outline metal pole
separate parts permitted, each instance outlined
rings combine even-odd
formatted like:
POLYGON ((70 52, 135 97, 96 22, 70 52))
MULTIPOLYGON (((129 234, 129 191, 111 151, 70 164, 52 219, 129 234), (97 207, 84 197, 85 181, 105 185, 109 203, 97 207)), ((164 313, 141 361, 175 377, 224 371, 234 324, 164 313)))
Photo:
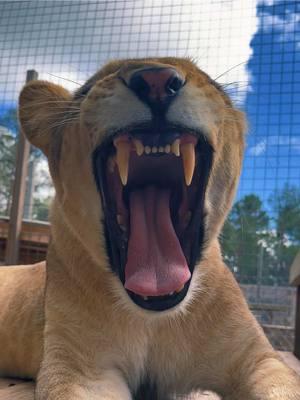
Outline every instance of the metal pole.
POLYGON ((296 312, 295 329, 295 333, 294 352, 295 356, 299 359, 300 359, 300 286, 297 287, 296 308, 296 312))
POLYGON ((258 256, 258 260, 257 277, 257 289, 256 302, 259 303, 261 299, 261 293, 262 277, 263 263, 264 253, 264 249, 262 245, 259 250, 258 256))
MULTIPOLYGON (((10 219, 8 235, 6 247, 6 263, 10 265, 18 263, 19 253, 19 248, 21 231, 24 205, 24 200, 26 185, 26 178, 27 174, 30 145, 21 131, 19 133, 19 138, 17 148, 15 176, 13 187, 13 196, 10 214, 10 219)), ((27 70, 26 81, 27 82, 38 79, 38 73, 34 70, 27 70)))
POLYGON ((31 150, 29 154, 28 167, 27 178, 25 195, 24 206, 24 213, 23 218, 28 220, 32 220, 33 204, 34 180, 35 174, 35 164, 36 164, 32 149, 31 150))

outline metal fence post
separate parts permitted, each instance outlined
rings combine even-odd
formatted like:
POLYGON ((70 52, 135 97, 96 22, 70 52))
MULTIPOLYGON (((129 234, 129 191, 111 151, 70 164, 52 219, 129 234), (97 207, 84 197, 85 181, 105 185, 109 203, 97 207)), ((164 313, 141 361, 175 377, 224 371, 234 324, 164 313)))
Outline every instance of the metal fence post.
POLYGON ((256 295, 256 302, 259 303, 261 299, 261 294, 262 276, 263 267, 264 257, 264 250, 263 246, 260 246, 259 252, 258 255, 258 260, 257 275, 257 279, 256 290, 257 288, 256 295))
POLYGON ((294 349, 294 353, 296 357, 300 360, 300 286, 297 287, 296 304, 296 311, 295 330, 295 334, 294 349))
MULTIPOLYGON (((27 174, 30 145, 21 131, 20 131, 18 140, 16 161, 15 178, 13 186, 13 193, 11 209, 8 236, 6 244, 6 263, 10 265, 18 263, 19 253, 19 246, 22 223, 23 215, 26 184, 26 178, 27 174)), ((26 76, 26 82, 38 79, 38 73, 34 70, 28 70, 26 76)))

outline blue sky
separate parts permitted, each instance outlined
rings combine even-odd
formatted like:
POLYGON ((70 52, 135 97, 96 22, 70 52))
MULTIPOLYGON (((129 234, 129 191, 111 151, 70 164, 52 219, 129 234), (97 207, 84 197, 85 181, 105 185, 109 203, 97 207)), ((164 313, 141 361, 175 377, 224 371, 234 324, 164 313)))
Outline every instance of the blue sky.
POLYGON ((300 187, 300 1, 283 0, 231 0, 227 1, 171 0, 136 1, 72 2, 46 2, 34 1, 19 3, 0 0, 0 50, 1 54, 0 79, 0 118, 8 108, 15 106, 18 92, 23 84, 26 68, 35 68, 40 72, 40 78, 55 81, 74 90, 76 86, 62 78, 82 83, 106 61, 113 58, 159 55, 193 56, 200 67, 214 78, 222 75, 218 81, 225 84, 236 82, 229 87, 239 106, 247 111, 249 122, 248 144, 238 197, 254 192, 261 197, 267 208, 269 196, 287 182, 300 187), (56 80, 50 73, 63 77, 56 80))
POLYGON ((300 2, 278 1, 270 4, 264 3, 257 6, 257 13, 259 20, 259 27, 251 42, 253 53, 248 63, 248 68, 251 75, 251 89, 248 93, 245 100, 245 108, 248 114, 249 124, 248 148, 246 154, 239 195, 241 196, 249 192, 255 192, 266 202, 275 189, 279 189, 287 182, 300 187, 300 17, 300 2))

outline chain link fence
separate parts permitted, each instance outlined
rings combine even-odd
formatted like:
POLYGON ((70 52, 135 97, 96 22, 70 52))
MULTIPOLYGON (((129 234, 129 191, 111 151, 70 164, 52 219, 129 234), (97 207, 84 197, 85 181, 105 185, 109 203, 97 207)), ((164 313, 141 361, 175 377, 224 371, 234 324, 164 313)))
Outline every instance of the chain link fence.
MULTIPOLYGON (((60 84, 73 91, 108 60, 127 57, 170 56, 190 57, 228 92, 238 107, 246 111, 249 119, 249 132, 243 172, 235 204, 226 224, 221 238, 225 260, 237 278, 252 309, 272 342, 278 349, 291 350, 293 343, 295 292, 288 285, 289 267, 300 246, 300 116, 299 112, 300 94, 300 3, 296 0, 214 0, 210 2, 200 0, 134 1, 115 0, 111 1, 75 1, 0 1, 0 49, 1 53, 0 82, 0 263, 4 262, 12 197, 18 129, 17 114, 17 99, 28 69, 37 69, 40 78, 60 84)), ((40 152, 31 148, 29 158, 19 262, 28 263, 44 259, 49 239, 48 213, 53 193, 46 161, 40 152)))

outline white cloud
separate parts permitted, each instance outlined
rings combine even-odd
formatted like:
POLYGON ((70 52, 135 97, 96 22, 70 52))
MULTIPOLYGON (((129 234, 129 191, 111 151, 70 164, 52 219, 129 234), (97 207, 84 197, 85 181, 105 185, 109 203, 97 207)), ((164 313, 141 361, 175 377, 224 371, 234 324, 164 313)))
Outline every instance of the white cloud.
POLYGON ((293 136, 275 135, 271 135, 257 143, 257 144, 248 148, 248 154, 252 155, 253 156, 259 156, 263 154, 264 154, 267 149, 267 147, 274 146, 288 146, 292 148, 294 150, 300 153, 300 137, 298 136, 293 136))
POLYGON ((260 3, 261 4, 267 6, 273 6, 277 4, 275 3, 279 3, 283 1, 281 0, 261 0, 260 3))
POLYGON ((262 0, 260 3, 263 5, 272 6, 275 2, 275 0, 262 0))
MULTIPOLYGON (((22 9, 22 4, 16 6, 16 20, 10 22, 14 27, 14 34, 10 37, 5 25, 0 28, 0 32, 8 45, 2 52, 1 76, 8 74, 9 78, 0 85, 0 91, 10 92, 11 99, 15 99, 24 79, 26 69, 31 68, 38 70, 41 78, 56 81, 49 73, 81 83, 109 59, 116 58, 156 56, 189 56, 195 59, 200 68, 207 72, 213 78, 217 78, 220 83, 236 83, 230 91, 237 100, 243 101, 250 79, 247 63, 252 54, 250 42, 258 27, 256 12, 257 0, 248 0, 212 1, 208 2, 196 0, 185 1, 167 0, 163 2, 159 0, 147 0, 128 7, 125 2, 109 3, 75 2, 71 3, 72 11, 77 12, 80 18, 70 18, 65 13, 57 22, 57 14, 61 13, 60 2, 49 2, 47 18, 43 18, 43 25, 40 16, 31 5, 25 10, 26 18, 18 19, 18 7, 22 9), (32 26, 38 27, 40 23, 41 31, 32 36, 32 26)), ((61 83, 68 88, 75 89, 76 85, 62 79, 61 83)))
POLYGON ((266 147, 266 140, 264 140, 258 143, 254 146, 248 149, 248 153, 253 156, 258 156, 264 153, 265 153, 266 147))
POLYGON ((279 37, 279 41, 286 42, 284 41, 296 40, 298 36, 298 42, 300 42, 299 28, 300 18, 300 13, 287 12, 286 14, 282 15, 271 15, 267 13, 263 13, 260 15, 261 27, 266 33, 273 32, 278 32, 280 33, 279 37))
MULTIPOLYGON (((84 83, 88 76, 86 73, 77 70, 76 67, 71 64, 67 64, 63 63, 59 64, 52 61, 47 62, 47 57, 44 61, 37 57, 27 57, 26 62, 22 63, 18 63, 17 55, 12 55, 9 53, 4 51, 2 55, 10 54, 10 61, 15 64, 13 68, 13 74, 8 74, 11 69, 9 65, 7 66, 8 76, 6 80, 0 81, 0 92, 2 93, 1 100, 10 103, 15 102, 22 87, 25 83, 26 75, 26 71, 33 69, 38 72, 38 79, 45 80, 59 84, 72 91, 79 87, 84 83)), ((1 65, 0 68, 0 76, 5 74, 6 66, 1 65)))
POLYGON ((54 194, 54 189, 51 184, 51 179, 50 179, 48 163, 45 157, 40 157, 42 158, 39 158, 35 166, 34 173, 34 182, 39 184, 35 185, 34 192, 34 196, 42 201, 43 201, 49 197, 52 197, 54 194))
MULTIPOLYGON (((250 42, 258 27, 256 12, 257 0, 204 1, 194 0, 187 1, 183 0, 146 0, 133 3, 119 2, 70 2, 69 6, 73 12, 62 14, 60 2, 48 2, 47 9, 41 7, 37 13, 37 2, 3 3, 3 7, 14 8, 14 12, 9 20, 1 20, 0 27, 1 42, 4 47, 1 52, 0 78, 5 77, 0 83, 1 100, 7 103, 15 102, 24 83, 27 68, 38 70, 39 78, 55 82, 71 90, 75 89, 106 62, 110 59, 156 56, 188 56, 196 60, 199 67, 220 83, 229 84, 228 90, 235 100, 243 101, 249 87, 251 77, 246 65, 252 54, 250 42)), ((43 159, 36 167, 36 182, 47 180, 47 167, 43 159)), ((45 198, 53 192, 45 185, 40 187, 35 195, 45 198)))

